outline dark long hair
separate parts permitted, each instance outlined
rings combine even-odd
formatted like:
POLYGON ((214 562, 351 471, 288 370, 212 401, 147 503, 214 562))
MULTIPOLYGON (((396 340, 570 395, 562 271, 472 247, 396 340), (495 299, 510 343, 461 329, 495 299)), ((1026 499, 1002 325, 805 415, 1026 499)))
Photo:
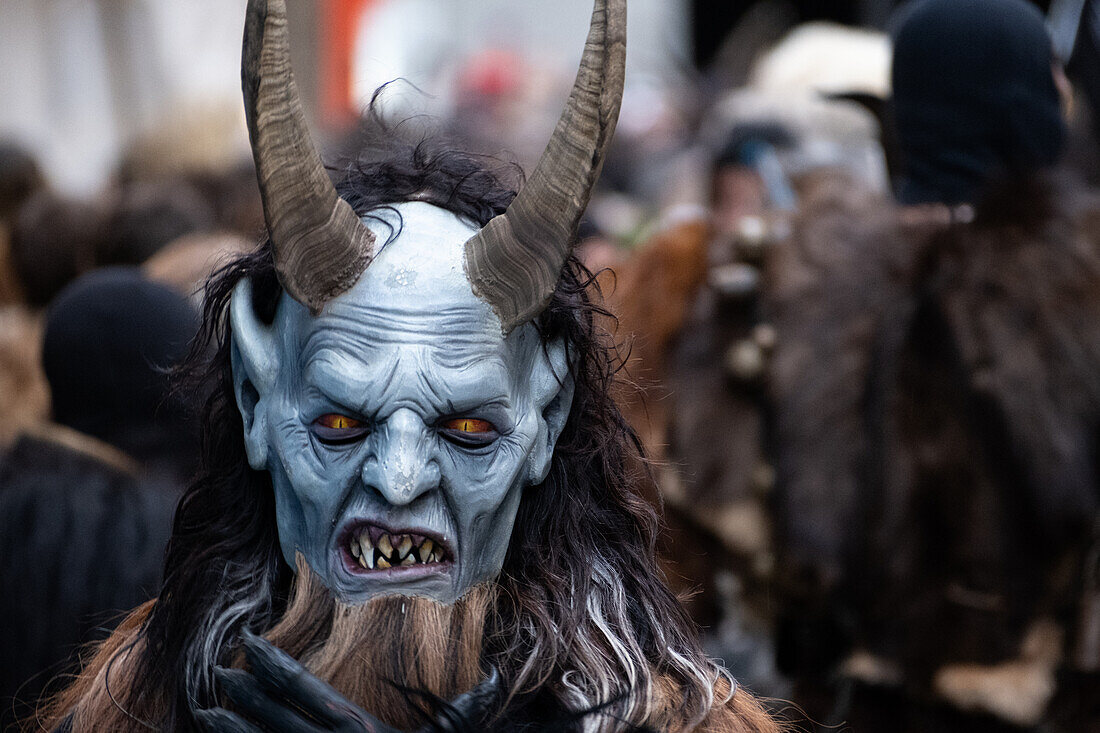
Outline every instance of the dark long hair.
MULTIPOLYGON (((700 721, 710 709, 719 670, 702 655, 689 619, 659 576, 655 563, 656 513, 642 497, 643 483, 653 481, 636 435, 622 418, 610 394, 619 361, 609 337, 598 329, 600 309, 592 274, 573 258, 565 267, 551 303, 536 324, 545 342, 563 337, 574 365, 575 398, 546 481, 524 493, 499 584, 502 592, 487 625, 486 661, 498 667, 510 691, 512 720, 535 715, 540 705, 580 711, 614 699, 616 718, 643 721, 655 707, 658 676, 680 691, 684 720, 700 721)), ((279 551, 270 476, 250 469, 244 452, 242 420, 235 403, 231 377, 227 309, 233 288, 243 277, 251 279, 256 315, 271 323, 280 291, 268 242, 258 249, 219 270, 207 284, 203 331, 187 370, 188 378, 210 391, 204 412, 203 471, 180 502, 168 551, 163 592, 141 633, 135 679, 142 685, 128 697, 135 707, 165 715, 156 726, 191 727, 193 709, 217 705, 211 667, 231 659, 241 628, 262 632, 272 627, 284 608, 292 576, 279 551)), ((515 194, 518 171, 499 162, 385 136, 383 143, 364 146, 357 160, 337 172, 337 190, 362 215, 380 206, 411 200, 428 201, 481 225, 503 212, 515 194)))

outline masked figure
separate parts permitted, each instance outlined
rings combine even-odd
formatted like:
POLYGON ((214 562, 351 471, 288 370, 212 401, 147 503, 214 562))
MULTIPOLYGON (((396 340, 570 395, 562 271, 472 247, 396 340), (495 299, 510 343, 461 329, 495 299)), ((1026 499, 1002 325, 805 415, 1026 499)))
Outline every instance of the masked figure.
POLYGON ((309 139, 289 65, 284 0, 251 0, 245 33, 244 84, 249 126, 270 238, 261 249, 222 270, 209 284, 205 332, 218 353, 207 369, 215 385, 206 413, 205 469, 179 505, 160 598, 136 610, 44 717, 74 730, 185 729, 201 724, 223 730, 391 730, 417 727, 503 729, 547 723, 584 730, 661 729, 774 730, 754 700, 702 654, 688 619, 657 573, 653 552, 656 518, 641 495, 652 483, 636 439, 609 397, 614 358, 595 326, 587 276, 569 251, 616 123, 625 69, 625 0, 598 0, 575 87, 542 160, 517 195, 479 161, 455 152, 383 139, 333 186, 309 139))
POLYGON ((698 290, 667 352, 645 365, 662 371, 672 397, 662 407, 668 421, 652 431, 680 473, 661 486, 671 515, 682 525, 679 558, 708 547, 705 567, 681 561, 678 573, 703 588, 692 609, 711 629, 733 626, 728 649, 745 648, 745 631, 718 615, 739 604, 772 624, 778 667, 794 681, 792 696, 818 724, 893 731, 1094 728, 1100 658, 1100 480, 1096 459, 1100 404, 1100 211, 1095 194, 1053 167, 1063 150, 1065 131, 1042 13, 1025 0, 927 0, 903 9, 894 46, 893 87, 902 173, 896 202, 866 189, 838 170, 792 177, 799 209, 745 222, 735 241, 659 250, 667 266, 635 267, 652 274, 634 294, 641 301, 660 293, 660 305, 624 302, 622 330, 665 336, 636 314, 675 313, 677 272, 694 273, 698 290), (740 586, 720 585, 722 570, 739 572, 740 586), (756 543, 743 528, 764 525, 756 543))

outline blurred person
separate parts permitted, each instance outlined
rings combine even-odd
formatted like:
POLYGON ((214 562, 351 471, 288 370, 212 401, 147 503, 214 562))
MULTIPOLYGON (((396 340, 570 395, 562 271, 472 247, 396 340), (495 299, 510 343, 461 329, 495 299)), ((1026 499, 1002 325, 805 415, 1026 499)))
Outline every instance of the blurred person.
POLYGON ((31 153, 20 145, 0 139, 0 305, 22 303, 23 295, 15 265, 11 242, 13 221, 18 211, 30 196, 43 188, 45 183, 37 162, 31 153))
MULTIPOLYGON (((795 699, 825 725, 847 723, 857 730, 1010 730, 1042 724, 1053 730, 1081 730, 1096 725, 1098 610, 1094 530, 1100 498, 1095 457, 1100 419, 1100 247, 1097 196, 1056 173, 1063 127, 1050 47, 1039 12, 1014 0, 934 0, 911 7, 898 35, 894 79, 904 160, 900 207, 848 166, 791 176, 799 204, 780 227, 770 220, 711 251, 696 301, 658 362, 666 369, 669 401, 650 413, 665 416, 653 438, 665 444, 672 467, 660 486, 666 502, 697 529, 677 555, 706 552, 715 559, 710 569, 680 559, 678 570, 706 591, 693 608, 722 610, 716 571, 735 571, 747 600, 775 630, 780 667, 796 681, 795 699)), ((632 324, 625 308, 621 329, 645 334, 648 318, 632 324)), ((662 288, 649 282, 625 297, 643 299, 662 288)), ((719 654, 728 660, 738 653, 740 634, 719 654)))
POLYGON ((163 556, 180 487, 164 477, 146 474, 128 457, 104 443, 54 425, 46 429, 28 429, 0 458, 0 652, 5 662, 0 667, 0 728, 10 730, 33 715, 36 699, 63 683, 64 675, 77 671, 83 645, 105 638, 125 610, 152 597, 159 589, 163 556))
POLYGON ((0 222, 8 222, 31 195, 45 187, 45 181, 37 162, 32 154, 25 148, 12 142, 0 140, 0 222))
POLYGON ((255 185, 255 168, 250 159, 221 171, 197 171, 189 173, 186 178, 190 184, 200 191, 214 210, 214 230, 229 232, 255 240, 260 236, 264 228, 263 211, 259 193, 255 185))
MULTIPOLYGON (((115 177, 121 190, 150 191, 162 187, 179 186, 192 216, 201 212, 199 225, 188 230, 226 230, 250 237, 258 236, 263 229, 263 215, 258 191, 255 185, 255 169, 248 150, 247 136, 242 111, 235 105, 206 105, 192 102, 175 109, 145 131, 127 146, 115 171, 115 177), (193 192, 201 195, 211 211, 205 213, 193 198, 193 192)), ((178 211, 172 217, 178 221, 178 211)))
MULTIPOLYGON (((814 59, 796 53, 783 67, 801 69, 806 86, 776 94, 760 90, 740 90, 721 99, 708 114, 699 135, 699 148, 706 152, 708 163, 699 167, 700 190, 709 193, 710 214, 657 233, 616 266, 614 284, 605 286, 611 308, 619 318, 618 337, 631 348, 626 377, 644 389, 626 384, 619 400, 652 457, 662 462, 659 500, 667 511, 668 527, 661 539, 661 558, 673 586, 691 597, 687 603, 695 621, 706 628, 707 649, 755 689, 784 698, 790 689, 775 666, 772 630, 776 550, 770 513, 775 470, 771 457, 765 375, 776 334, 760 313, 763 270, 776 241, 784 236, 803 196, 817 197, 820 187, 878 186, 885 179, 875 120, 855 105, 821 99, 814 84, 814 59)), ((859 87, 840 70, 828 76, 830 83, 859 87)))
POLYGON ((42 317, 21 305, 0 306, 0 450, 9 446, 19 433, 26 429, 46 421, 49 417, 49 392, 41 364, 42 317))
POLYGON ((103 268, 84 276, 61 293, 48 309, 43 340, 43 368, 50 386, 53 421, 110 444, 146 466, 184 479, 190 473, 197 449, 192 400, 186 395, 172 391, 169 369, 183 359, 198 328, 198 314, 185 297, 156 282, 149 281, 136 268, 103 268))
POLYGON ((100 248, 105 224, 103 211, 97 205, 61 197, 49 190, 41 190, 26 200, 15 218, 11 235, 11 257, 25 302, 36 309, 47 304, 68 284, 95 266, 97 254, 100 248))
POLYGON ((14 264, 11 243, 11 229, 6 223, 0 222, 0 307, 5 307, 22 304, 24 300, 22 288, 19 281, 19 277, 14 264))
POLYGON ((736 142, 739 127, 749 131, 771 127, 783 129, 783 144, 772 143, 784 174, 792 180, 827 168, 845 172, 866 188, 886 190, 888 181, 887 159, 883 147, 884 131, 877 116, 857 99, 879 99, 889 95, 889 39, 882 33, 824 23, 807 23, 796 26, 771 48, 762 51, 749 68, 747 85, 726 91, 713 101, 702 119, 697 137, 710 162, 724 155, 736 142))
POLYGON ((896 127, 902 156, 902 177, 897 198, 905 205, 940 203, 951 205, 976 202, 992 184, 1053 167, 1063 150, 1066 135, 1061 96, 1055 81, 1053 48, 1041 12, 1025 1, 992 5, 967 0, 957 3, 923 1, 915 4, 897 18, 892 84, 896 127))
POLYGON ((794 194, 782 170, 767 164, 776 159, 776 151, 793 147, 796 141, 793 136, 781 123, 762 122, 738 124, 734 127, 714 163, 712 193, 712 214, 717 232, 723 235, 733 235, 738 231, 746 217, 761 217, 774 207, 786 209, 794 206, 794 194))
POLYGON ((162 283, 192 300, 197 310, 201 309, 204 286, 207 280, 217 269, 252 249, 251 242, 240 235, 222 232, 193 234, 181 237, 162 248, 158 253, 144 263, 141 271, 152 281, 162 283))
POLYGON ((45 188, 45 181, 35 158, 27 149, 13 142, 0 140, 0 305, 23 304, 24 295, 17 270, 12 243, 14 221, 20 209, 29 197, 45 188))
MULTIPOLYGON (((1065 661, 1079 644, 1095 644, 1096 602, 1087 597, 1091 571, 1085 563, 1100 502, 1096 457, 1100 404, 1100 263, 1096 195, 1055 174, 1066 136, 1049 37, 1039 10, 1022 0, 926 0, 901 11, 895 37, 893 100, 902 165, 896 214, 842 195, 804 211, 788 255, 776 258, 772 319, 781 336, 772 364, 778 475, 777 534, 797 574, 829 592, 814 601, 831 627, 835 653, 851 645, 844 672, 857 682, 852 714, 875 689, 893 688, 912 698, 930 694, 958 708, 1019 726, 1096 724, 1076 699, 1056 700, 1057 679, 1070 680, 1075 670, 1065 661)), ((812 660, 809 627, 791 619, 786 652, 795 665, 812 660)), ((905 725, 920 729, 951 717, 915 707, 905 725)), ((898 728, 896 711, 876 718, 898 728)))
POLYGON ((154 182, 135 182, 123 186, 106 220, 100 249, 97 253, 97 265, 141 265, 168 243, 182 236, 211 229, 215 222, 215 213, 210 203, 196 188, 184 179, 154 182))
POLYGON ((0 717, 5 727, 33 711, 31 705, 59 674, 72 671, 80 645, 105 637, 122 612, 156 594, 175 501, 197 458, 197 437, 186 396, 172 391, 167 370, 184 357, 197 327, 197 315, 184 297, 144 279, 137 270, 112 268, 85 275, 63 291, 47 311, 41 357, 52 400, 54 422, 26 426, 0 459, 0 647, 5 661, 0 672, 0 717))

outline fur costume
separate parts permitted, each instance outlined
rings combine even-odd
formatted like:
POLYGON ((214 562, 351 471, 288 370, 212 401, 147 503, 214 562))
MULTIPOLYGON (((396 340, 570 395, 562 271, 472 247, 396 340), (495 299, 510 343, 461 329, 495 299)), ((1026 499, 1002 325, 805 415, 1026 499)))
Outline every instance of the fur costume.
MULTIPOLYGON (((798 181, 802 205, 786 237, 768 237, 763 249, 744 241, 712 250, 708 274, 691 279, 637 267, 655 255, 644 249, 627 267, 615 294, 621 337, 671 344, 669 354, 636 349, 633 370, 665 384, 657 408, 632 412, 673 465, 662 476, 662 494, 673 519, 666 570, 684 587, 704 591, 690 601, 696 618, 713 625, 720 612, 716 567, 737 571, 761 614, 775 623, 781 665, 803 683, 811 714, 817 712, 814 688, 849 654, 840 671, 876 685, 905 685, 917 700, 930 695, 1017 723, 1033 723, 1056 691, 1054 674, 1098 622, 1083 591, 1086 554, 1100 499, 1095 471, 1096 427, 1100 411, 1100 264, 1096 199, 1064 180, 1035 178, 993 191, 975 211, 934 206, 899 208, 838 173, 798 181), (671 327, 636 318, 650 292, 683 294, 675 284, 690 281, 697 298, 682 323, 671 327), (651 273, 643 288, 625 290, 634 268, 651 273), (759 283, 744 280, 745 268, 758 268, 759 283), (713 563, 693 563, 703 547, 713 563)), ((702 252, 685 238, 659 256, 677 258, 667 273, 691 273, 702 252)))
POLYGON ((654 553, 657 518, 642 494, 653 484, 638 441, 612 400, 613 351, 598 328, 590 276, 571 255, 575 234, 616 122, 625 66, 625 1, 597 0, 576 84, 541 162, 518 192, 476 158, 388 135, 367 145, 334 185, 310 142, 289 62, 284 1, 249 0, 243 63, 246 109, 270 239, 221 270, 208 283, 204 334, 192 365, 209 386, 203 471, 180 502, 159 598, 135 612, 46 713, 47 727, 124 730, 138 728, 246 730, 287 727, 389 730, 427 723, 428 729, 776 730, 754 700, 700 650, 694 628, 657 571, 654 553))
POLYGON ((974 212, 935 207, 892 210, 838 187, 807 203, 789 245, 777 247, 766 268, 767 318, 781 335, 768 370, 777 478, 777 543, 785 558, 783 582, 811 605, 788 611, 794 619, 793 665, 807 671, 847 646, 869 651, 913 690, 932 691, 953 703, 1022 724, 1036 723, 1054 692, 1053 675, 1062 657, 1062 633, 1074 638, 1083 561, 1100 500, 1094 457, 1100 404, 1100 256, 1092 226, 1096 203, 1063 184, 1034 178, 994 192, 974 212), (1020 667, 1007 698, 963 691, 970 673, 977 679, 1011 663, 1020 667), (813 610, 830 607, 815 626, 813 610))
MULTIPOLYGON (((547 482, 523 502, 503 573, 484 617, 485 636, 472 673, 492 662, 506 679, 511 698, 498 721, 502 729, 561 719, 578 710, 566 701, 576 692, 582 709, 617 703, 623 693, 639 708, 627 719, 662 729, 680 727, 679 716, 713 730, 775 730, 775 725, 744 690, 731 688, 695 647, 694 632, 676 601, 657 578, 652 552, 656 518, 640 493, 650 480, 632 435, 614 407, 609 390, 614 364, 590 317, 577 317, 578 308, 592 311, 574 263, 545 316, 545 329, 566 329, 579 354, 578 393, 547 482), (579 607, 566 599, 575 592, 590 599, 579 607), (576 665, 592 665, 582 678, 568 672, 576 665)), ((247 274, 257 284, 258 312, 267 313, 279 292, 268 247, 222 271, 209 288, 207 331, 219 353, 207 368, 210 379, 222 382, 207 408, 207 469, 182 501, 168 558, 168 579, 159 602, 141 608, 98 653, 74 687, 52 705, 54 726, 75 710, 74 729, 138 725, 133 719, 170 721, 168 727, 187 726, 186 674, 202 674, 208 647, 203 635, 216 634, 219 659, 232 659, 231 629, 244 624, 280 639, 271 629, 284 618, 294 576, 282 561, 275 543, 270 479, 248 468, 238 436, 242 425, 226 380, 229 355, 222 328, 228 299, 236 281, 247 274), (148 679, 151 685, 117 684, 106 694, 107 661, 118 680, 148 679)), ((430 153, 427 145, 403 148, 386 142, 380 162, 363 161, 341 190, 360 207, 371 207, 376 197, 428 196, 482 220, 504 207, 512 194, 490 173, 459 153, 430 153)), ((197 677, 205 705, 216 699, 209 683, 197 677)), ((408 709, 395 712, 393 722, 408 721, 408 709)), ((609 725, 598 713, 587 725, 609 725)), ((445 696, 452 688, 445 686, 426 691, 445 696)), ((396 682, 435 685, 414 677, 396 682)), ((356 700, 369 710, 378 700, 356 700)))

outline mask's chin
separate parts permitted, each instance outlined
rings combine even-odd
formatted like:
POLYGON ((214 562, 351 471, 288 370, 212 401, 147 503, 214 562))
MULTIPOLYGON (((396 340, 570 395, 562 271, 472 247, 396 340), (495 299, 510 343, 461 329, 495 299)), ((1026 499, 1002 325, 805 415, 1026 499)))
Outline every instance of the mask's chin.
POLYGON ((360 603, 375 597, 389 595, 423 596, 442 602, 453 602, 461 593, 455 584, 460 575, 460 558, 456 547, 438 532, 424 527, 408 526, 390 526, 380 522, 364 519, 354 519, 346 522, 334 532, 329 554, 331 589, 346 603, 360 603))

